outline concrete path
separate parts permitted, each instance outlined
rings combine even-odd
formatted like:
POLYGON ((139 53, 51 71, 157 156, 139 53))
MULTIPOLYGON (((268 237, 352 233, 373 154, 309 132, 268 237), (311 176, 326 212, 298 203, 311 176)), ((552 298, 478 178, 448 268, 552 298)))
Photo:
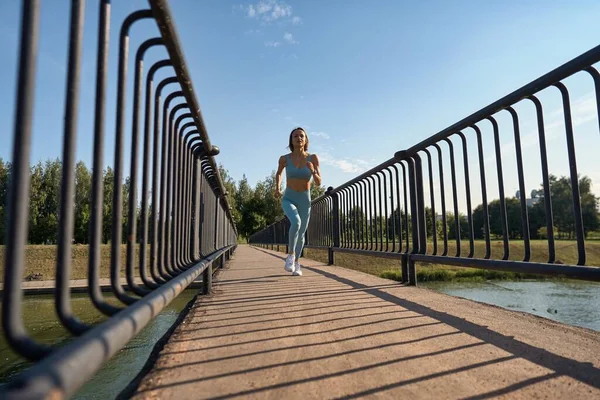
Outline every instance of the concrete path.
POLYGON ((295 277, 284 271, 282 254, 240 245, 234 258, 217 277, 212 295, 200 298, 163 348, 153 368, 141 383, 133 398, 142 399, 258 398, 263 399, 395 398, 443 399, 526 398, 587 399, 600 398, 600 333, 564 325, 538 317, 440 294, 423 288, 406 287, 395 282, 362 273, 303 259, 303 277, 295 277))

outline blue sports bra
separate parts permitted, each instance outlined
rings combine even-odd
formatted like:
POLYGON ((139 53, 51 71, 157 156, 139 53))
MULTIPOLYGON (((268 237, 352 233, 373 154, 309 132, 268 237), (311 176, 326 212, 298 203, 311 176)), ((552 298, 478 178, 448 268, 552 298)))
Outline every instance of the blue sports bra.
MULTIPOLYGON (((312 176, 310 169, 305 164, 302 168, 297 168, 293 163, 290 157, 290 154, 286 154, 286 178, 288 179, 292 178, 310 180, 312 176)), ((307 161, 311 161, 311 156, 312 155, 308 154, 307 161)))

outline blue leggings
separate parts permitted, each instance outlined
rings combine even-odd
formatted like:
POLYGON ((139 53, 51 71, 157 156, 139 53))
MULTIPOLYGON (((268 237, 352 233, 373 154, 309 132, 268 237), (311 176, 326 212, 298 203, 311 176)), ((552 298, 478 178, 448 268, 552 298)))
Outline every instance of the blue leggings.
POLYGON ((289 231, 289 245, 288 254, 295 254, 296 259, 300 258, 301 253, 304 245, 304 238, 310 217, 311 204, 310 191, 299 192, 286 188, 282 201, 282 207, 291 224, 289 231))

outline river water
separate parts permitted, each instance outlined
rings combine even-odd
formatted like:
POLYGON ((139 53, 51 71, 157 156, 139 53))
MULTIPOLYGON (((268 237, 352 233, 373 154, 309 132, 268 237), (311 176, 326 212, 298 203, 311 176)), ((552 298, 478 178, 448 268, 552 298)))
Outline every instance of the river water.
POLYGON ((526 312, 567 324, 600 331, 600 284, 591 282, 575 281, 487 281, 485 282, 430 282, 418 284, 421 286, 450 295, 498 306, 511 310, 526 312))
MULTIPOLYGON (((73 399, 113 399, 132 381, 141 370, 148 359, 156 342, 162 337, 173 324, 187 304, 199 290, 189 289, 183 292, 166 307, 137 335, 120 351, 111 358, 95 376, 80 389, 73 399)), ((55 315, 53 297, 49 295, 31 295, 24 298, 23 308, 25 325, 33 338, 44 343, 56 343, 70 336, 58 321, 55 315)), ((9 348, 3 336, 0 333, 0 383, 5 382, 20 371, 28 367, 29 363, 25 362, 9 348)), ((94 307, 86 294, 73 294, 72 306, 74 314, 83 321, 89 323, 98 323, 105 319, 94 307)), ((112 304, 118 304, 116 299, 104 292, 105 299, 112 304)))

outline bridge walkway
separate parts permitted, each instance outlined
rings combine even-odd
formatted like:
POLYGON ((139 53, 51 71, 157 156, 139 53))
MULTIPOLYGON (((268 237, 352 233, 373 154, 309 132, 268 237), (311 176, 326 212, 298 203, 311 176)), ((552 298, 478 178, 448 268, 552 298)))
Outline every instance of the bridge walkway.
POLYGON ((481 399, 494 397, 527 398, 600 398, 600 332, 568 326, 535 316, 445 295, 424 288, 404 286, 396 282, 352 270, 303 259, 303 277, 292 276, 283 270, 283 254, 247 246, 239 246, 232 261, 216 276, 212 294, 198 299, 158 356, 152 369, 141 382, 133 398, 187 399, 210 398, 352 398, 373 397, 396 398, 444 398, 481 399))

